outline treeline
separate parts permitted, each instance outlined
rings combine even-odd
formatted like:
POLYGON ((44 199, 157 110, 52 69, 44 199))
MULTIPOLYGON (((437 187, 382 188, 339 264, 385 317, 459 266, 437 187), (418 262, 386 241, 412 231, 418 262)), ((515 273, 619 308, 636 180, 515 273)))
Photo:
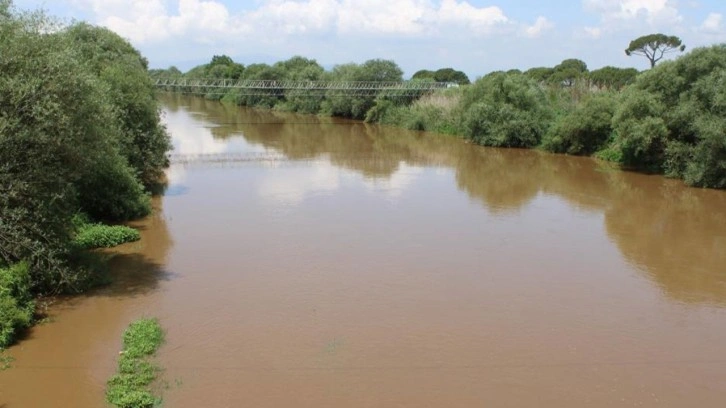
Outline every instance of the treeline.
POLYGON ((726 43, 694 50, 674 61, 664 62, 648 71, 634 75, 630 71, 610 67, 588 73, 584 62, 570 59, 553 68, 491 73, 470 85, 425 97, 407 106, 394 106, 379 115, 380 122, 409 128, 459 135, 484 146, 538 148, 553 152, 577 155, 591 155, 618 163, 627 168, 659 173, 684 180, 688 185, 726 189, 726 43))
POLYGON ((123 221, 142 216, 150 212, 150 188, 158 182, 167 163, 166 153, 170 148, 170 139, 159 118, 159 111, 146 61, 128 42, 109 30, 82 23, 62 25, 41 13, 20 13, 15 11, 10 0, 0 0, 0 194, 0 349, 11 342, 17 330, 30 324, 33 311, 32 298, 37 295, 81 291, 90 284, 100 260, 75 241, 79 231, 90 221, 123 221))
MULTIPOLYGON (((415 130, 424 130, 460 136, 480 145, 500 147, 539 148, 552 152, 576 155, 591 155, 618 163, 625 167, 680 178, 692 186, 726 189, 726 44, 693 50, 675 61, 665 62, 644 73, 631 68, 606 67, 589 72, 585 62, 570 58, 555 66, 490 73, 471 84, 464 74, 449 68, 434 71, 421 69, 412 80, 447 81, 462 85, 428 94, 407 97, 339 95, 309 96, 296 91, 279 92, 269 95, 245 95, 239 89, 206 96, 240 105, 346 117, 393 125, 415 130)), ((292 79, 358 81, 402 81, 402 71, 393 61, 372 60, 360 65, 352 64, 339 65, 327 72, 314 60, 298 57, 272 65, 254 64, 246 67, 223 55, 184 74, 177 69, 152 71, 152 76, 197 78, 224 77, 239 79, 292 79)))
MULTIPOLYGON (((328 72, 315 60, 297 56, 271 65, 265 64, 252 64, 247 66, 234 62, 229 56, 214 56, 210 62, 196 67, 185 73, 174 67, 163 70, 150 70, 151 78, 221 79, 244 80, 374 82, 403 82, 403 72, 395 62, 389 60, 373 59, 360 64, 350 63, 336 66, 328 72)), ((410 103, 423 94, 409 92, 398 94, 387 92, 385 96, 371 92, 360 92, 356 94, 345 94, 338 91, 333 91, 311 94, 311 91, 274 89, 252 91, 250 90, 213 88, 201 92, 207 99, 215 99, 242 106, 270 108, 286 111, 337 116, 363 120, 377 102, 385 100, 397 103, 410 103)), ((416 81, 429 81, 468 84, 470 79, 462 72, 447 67, 436 71, 421 70, 414 76, 416 81)), ((199 89, 182 89, 183 92, 199 92, 199 89)), ((177 87, 169 91, 180 91, 177 87)))

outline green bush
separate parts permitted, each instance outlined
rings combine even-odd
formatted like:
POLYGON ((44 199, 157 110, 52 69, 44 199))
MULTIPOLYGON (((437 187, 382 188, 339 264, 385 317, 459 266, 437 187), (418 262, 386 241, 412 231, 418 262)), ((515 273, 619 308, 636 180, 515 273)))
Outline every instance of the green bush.
POLYGON ((638 76, 634 85, 624 92, 613 119, 615 132, 614 147, 621 152, 621 162, 630 166, 664 172, 667 176, 683 178, 686 184, 703 187, 726 188, 726 91, 726 44, 703 48, 698 48, 676 60, 664 63, 638 76))
POLYGON ((132 323, 123 334, 123 347, 118 365, 118 373, 111 378, 107 383, 106 397, 108 402, 115 406, 123 408, 148 408, 159 404, 160 398, 154 396, 149 387, 155 379, 158 368, 148 361, 149 357, 153 356, 164 341, 164 332, 156 319, 141 319, 132 323))
POLYGON ((74 264, 73 227, 70 220, 79 208, 97 219, 119 221, 137 217, 150 212, 149 198, 144 189, 144 183, 151 183, 160 175, 167 161, 165 154, 170 145, 165 129, 160 124, 158 107, 146 68, 146 62, 130 44, 112 32, 81 23, 64 26, 40 13, 16 14, 6 1, 0 28, 0 109, 3 113, 0 117, 0 229, 5 239, 0 240, 0 264, 10 265, 26 260, 30 271, 30 285, 35 293, 54 293, 79 290, 89 271, 74 264))
POLYGON ((548 151, 578 155, 589 155, 601 149, 612 135, 612 120, 616 105, 615 94, 607 92, 602 92, 590 97, 568 114, 561 116, 548 131, 543 141, 543 148, 548 151))
POLYGON ((27 263, 20 263, 6 268, 0 268, 0 349, 10 345, 15 339, 18 331, 29 327, 32 322, 34 311, 34 303, 30 291, 30 280, 29 269, 27 263))
POLYGON ((617 134, 615 144, 622 154, 622 164, 657 171, 662 170, 665 155, 666 141, 668 134, 668 130, 663 118, 666 108, 657 95, 641 90, 631 88, 623 93, 613 119, 613 127, 617 134))
POLYGON ((110 248, 124 243, 136 241, 140 239, 140 233, 136 230, 130 227, 117 225, 113 226, 100 224, 84 224, 78 231, 75 237, 74 242, 76 246, 83 249, 104 248, 110 248))
POLYGON ((547 107, 545 94, 535 81, 523 74, 498 72, 481 78, 465 90, 463 98, 463 124, 465 136, 481 145, 501 147, 533 147, 539 144, 548 127, 552 115, 551 110, 547 107))
POLYGON ((118 157, 114 159, 109 158, 103 161, 99 161, 96 166, 96 172, 86 175, 77 182, 77 187, 79 194, 79 200, 82 210, 94 219, 117 221, 124 221, 141 217, 147 215, 151 210, 151 202, 150 197, 144 190, 143 186, 122 158, 118 157))

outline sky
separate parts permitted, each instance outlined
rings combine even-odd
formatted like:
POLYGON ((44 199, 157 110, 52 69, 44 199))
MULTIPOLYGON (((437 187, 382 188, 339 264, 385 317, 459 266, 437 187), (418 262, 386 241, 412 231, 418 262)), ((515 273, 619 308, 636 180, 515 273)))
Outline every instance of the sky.
POLYGON ((625 55, 624 50, 632 39, 652 32, 679 36, 688 49, 726 42, 726 0, 330 0, 14 0, 15 6, 21 10, 42 9, 67 21, 82 20, 111 29, 130 41, 149 61, 151 68, 167 68, 173 65, 184 71, 210 60, 213 55, 228 55, 241 64, 272 63, 298 55, 314 59, 327 68, 349 62, 359 63, 375 58, 395 60, 408 78, 418 70, 448 67, 464 71, 473 79, 493 71, 555 65, 567 58, 581 59, 593 70, 607 65, 645 69, 650 66, 645 58, 625 55))

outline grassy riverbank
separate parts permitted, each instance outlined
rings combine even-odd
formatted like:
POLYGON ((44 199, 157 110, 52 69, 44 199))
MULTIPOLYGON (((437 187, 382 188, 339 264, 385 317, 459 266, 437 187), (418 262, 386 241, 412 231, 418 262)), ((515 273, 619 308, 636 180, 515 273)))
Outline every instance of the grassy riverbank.
POLYGON ((157 351, 164 341, 164 332, 156 319, 140 319, 130 324, 123 336, 123 348, 120 354, 117 372, 112 378, 108 380, 106 394, 107 401, 114 406, 122 408, 147 408, 159 405, 161 401, 160 397, 154 394, 150 387, 156 378, 159 368, 151 362, 151 358, 157 351))

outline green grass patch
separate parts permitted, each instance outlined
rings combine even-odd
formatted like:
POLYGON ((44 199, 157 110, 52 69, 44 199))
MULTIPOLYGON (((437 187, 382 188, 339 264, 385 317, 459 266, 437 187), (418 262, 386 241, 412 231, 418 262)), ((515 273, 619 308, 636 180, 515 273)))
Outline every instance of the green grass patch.
POLYGON ((82 223, 78 228, 74 241, 75 245, 82 249, 107 248, 113 247, 124 243, 136 241, 140 240, 140 234, 137 230, 127 226, 115 225, 113 226, 101 224, 82 223))
POLYGON ((107 383, 106 397, 108 402, 116 407, 127 408, 147 408, 157 406, 161 403, 161 398, 153 394, 150 386, 156 378, 159 368, 149 361, 164 341, 164 332, 156 319, 141 319, 134 322, 128 327, 123 336, 123 347, 118 364, 118 372, 107 383))

